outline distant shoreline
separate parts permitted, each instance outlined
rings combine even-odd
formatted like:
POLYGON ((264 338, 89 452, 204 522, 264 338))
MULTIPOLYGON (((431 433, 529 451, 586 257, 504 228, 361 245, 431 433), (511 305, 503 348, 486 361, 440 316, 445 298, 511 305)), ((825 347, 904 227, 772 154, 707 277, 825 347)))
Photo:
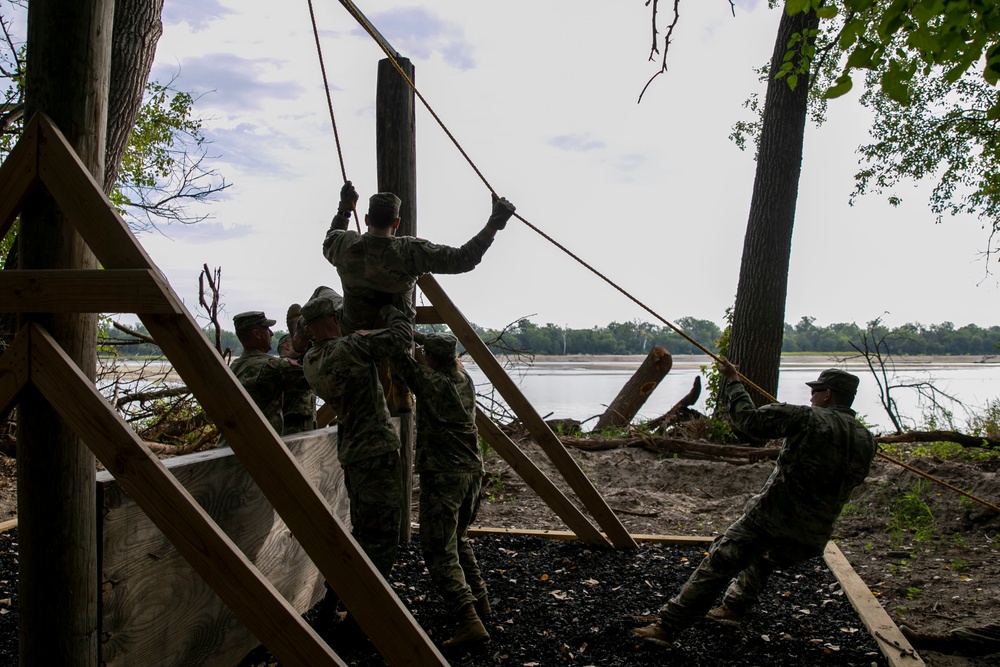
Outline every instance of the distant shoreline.
MULTIPOLYGON (((585 366, 589 367, 607 365, 614 367, 631 366, 638 367, 647 355, 536 355, 533 359, 533 364, 573 367, 585 366)), ((893 364, 907 366, 975 364, 1000 364, 1000 355, 985 357, 981 355, 915 355, 911 356, 892 356, 893 364)), ((843 366, 843 362, 838 363, 837 359, 848 355, 840 354, 793 353, 781 355, 781 366, 843 366)), ((713 363, 711 357, 704 355, 672 355, 674 367, 698 367, 713 363)), ((865 367, 865 362, 859 358, 854 358, 845 363, 849 367, 865 367)), ((463 355, 463 363, 475 363, 467 355, 463 355)))

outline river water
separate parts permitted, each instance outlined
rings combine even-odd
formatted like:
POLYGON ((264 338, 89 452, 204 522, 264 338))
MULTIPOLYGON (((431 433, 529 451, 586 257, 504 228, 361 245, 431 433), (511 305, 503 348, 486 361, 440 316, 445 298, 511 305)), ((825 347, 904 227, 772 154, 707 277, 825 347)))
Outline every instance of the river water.
MULTIPOLYGON (((620 360, 578 361, 555 360, 549 357, 529 365, 514 366, 509 372, 528 399, 542 416, 583 420, 601 414, 642 362, 643 357, 624 357, 620 360)), ((920 357, 895 360, 895 373, 889 376, 892 384, 932 383, 939 390, 958 399, 974 411, 1000 396, 1000 359, 983 360, 978 357, 920 357)), ((862 381, 853 407, 878 431, 892 431, 892 424, 880 402, 876 380, 864 365, 858 362, 838 363, 823 357, 788 356, 781 359, 778 399, 786 403, 809 404, 810 390, 804 382, 816 379, 821 370, 835 366, 857 374, 862 381)), ((654 418, 666 412, 691 389, 695 377, 701 374, 701 367, 712 362, 708 356, 676 355, 671 370, 640 410, 639 417, 654 418)), ((924 425, 923 415, 929 404, 913 389, 901 387, 890 391, 908 428, 924 425)), ((953 413, 956 427, 963 428, 967 425, 967 410, 941 397, 953 413)), ((472 362, 465 366, 481 391, 489 389, 489 384, 480 368, 472 362)), ((694 409, 705 411, 705 391, 694 409)), ((592 419, 584 428, 594 424, 592 419)))

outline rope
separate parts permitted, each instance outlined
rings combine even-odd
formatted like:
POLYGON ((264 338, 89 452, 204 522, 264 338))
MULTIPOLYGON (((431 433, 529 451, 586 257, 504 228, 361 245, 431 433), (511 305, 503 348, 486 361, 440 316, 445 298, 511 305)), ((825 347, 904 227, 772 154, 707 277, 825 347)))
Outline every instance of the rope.
MULTIPOLYGON (((345 164, 333 107, 331 95, 322 52, 320 39, 312 0, 307 0, 310 16, 326 97, 337 150, 340 167, 344 182, 348 180, 347 178, 345 164)), ((353 211, 357 230, 360 234, 360 221, 355 207, 353 211)))
MULTIPOLYGON (((374 40, 385 54, 389 61, 434 119, 479 178, 495 197, 500 197, 487 179, 449 130, 398 63, 396 54, 391 51, 386 41, 356 7, 351 0, 338 0, 374 40)), ((519 214, 515 212, 514 217, 575 260, 606 283, 717 362, 721 363, 720 357, 691 337, 681 329, 670 322, 573 252, 519 214)), ((1000 508, 952 486, 938 478, 918 470, 877 450, 876 455, 901 466, 948 489, 952 490, 1000 513, 1000 508)), ((777 399, 737 370, 736 372, 744 383, 757 391, 772 402, 777 402, 777 399)))

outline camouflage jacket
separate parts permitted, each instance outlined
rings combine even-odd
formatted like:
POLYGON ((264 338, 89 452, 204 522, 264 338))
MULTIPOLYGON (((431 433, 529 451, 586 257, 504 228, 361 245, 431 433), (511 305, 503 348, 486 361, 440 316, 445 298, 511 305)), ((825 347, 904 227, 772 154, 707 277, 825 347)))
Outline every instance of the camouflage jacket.
POLYGON ((303 371, 303 367, 288 359, 273 356, 262 351, 245 349, 241 355, 230 364, 230 368, 277 433, 281 434, 283 426, 282 407, 284 392, 309 391, 303 371))
POLYGON ((315 341, 304 357, 305 376, 318 396, 338 410, 338 459, 345 465, 401 448, 399 438, 389 420, 387 407, 374 360, 389 356, 412 343, 412 329, 407 317, 394 308, 386 307, 380 312, 390 326, 385 329, 368 331, 362 330, 345 336, 315 341))
POLYGON ((742 383, 729 383, 730 414, 735 424, 746 433, 761 438, 785 438, 774 469, 760 492, 749 501, 745 509, 745 518, 774 534, 820 545, 828 540, 834 524, 854 488, 862 483, 867 475, 876 451, 873 435, 856 419, 853 409, 837 406, 826 408, 776 403, 756 408, 742 383))
POLYGON ((382 237, 371 234, 331 228, 327 233, 323 246, 324 257, 337 268, 344 291, 344 314, 342 324, 346 332, 373 326, 379 310, 384 305, 392 305, 404 313, 412 321, 415 315, 412 293, 416 280, 426 273, 455 274, 468 272, 479 264, 494 238, 485 228, 459 248, 436 244, 416 237, 382 237))
POLYGON ((390 358, 390 365, 394 373, 401 375, 418 399, 415 467, 417 472, 483 472, 483 464, 478 445, 478 433, 475 423, 476 410, 474 384, 464 369, 457 369, 454 374, 436 371, 419 363, 407 354, 399 353, 390 358))

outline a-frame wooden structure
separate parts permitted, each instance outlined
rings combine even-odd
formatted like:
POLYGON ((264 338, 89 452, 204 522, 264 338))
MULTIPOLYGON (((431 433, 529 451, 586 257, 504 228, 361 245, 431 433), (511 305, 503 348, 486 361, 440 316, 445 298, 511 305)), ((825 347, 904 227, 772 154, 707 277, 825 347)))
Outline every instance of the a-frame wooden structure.
MULTIPOLYGON (((393 665, 444 665, 448 664, 331 510, 323 496, 304 478, 300 466, 237 381, 55 125, 44 115, 36 115, 26 126, 20 140, 0 168, 0 236, 7 232, 33 188, 45 186, 101 263, 105 270, 0 271, 0 308, 10 312, 131 312, 137 314, 311 559, 347 605, 387 662, 393 665)), ((235 614, 284 665, 308 667, 344 664, 255 567, 152 454, 42 326, 27 324, 0 360, 0 408, 13 407, 25 386, 36 387, 76 431, 110 472, 235 614)))

